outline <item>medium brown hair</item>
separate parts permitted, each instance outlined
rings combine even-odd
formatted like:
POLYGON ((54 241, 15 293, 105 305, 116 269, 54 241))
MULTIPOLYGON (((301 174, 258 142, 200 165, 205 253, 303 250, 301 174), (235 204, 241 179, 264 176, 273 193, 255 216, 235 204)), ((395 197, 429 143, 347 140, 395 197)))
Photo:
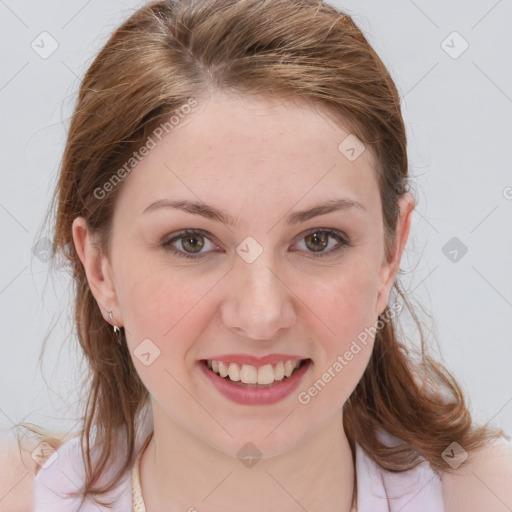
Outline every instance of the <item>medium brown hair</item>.
MULTIPOLYGON (((151 2, 137 11, 113 33, 84 76, 71 122, 53 203, 55 207, 54 253, 63 255, 71 267, 76 290, 75 317, 78 339, 89 366, 89 386, 81 438, 85 443, 86 479, 82 497, 94 497, 99 503, 102 494, 114 488, 133 462, 135 436, 139 415, 148 405, 148 393, 133 365, 125 343, 117 344, 110 324, 105 321, 89 287, 86 275, 74 246, 71 227, 74 219, 82 215, 98 237, 98 247, 108 256, 113 213, 122 180, 100 201, 93 192, 104 185, 156 128, 191 99, 202 100, 218 91, 245 96, 271 96, 326 107, 333 117, 352 131, 376 156, 387 256, 392 253, 399 213, 398 198, 410 190, 405 129, 401 113, 400 97, 390 74, 350 16, 319 0, 183 0, 151 2), (115 444, 120 431, 125 433, 126 458, 118 474, 102 488, 94 485, 116 451, 115 444), (90 448, 96 447, 100 456, 93 464, 90 458, 90 448)), ((406 471, 425 459, 435 471, 449 470, 441 452, 454 441, 470 452, 501 433, 474 425, 461 390, 447 369, 425 353, 425 339, 420 320, 397 279, 393 287, 408 308, 419 330, 422 347, 416 362, 404 339, 400 340, 393 320, 386 321, 376 335, 372 354, 364 375, 343 408, 344 426, 353 452, 357 442, 377 464, 390 471, 406 471), (391 447, 379 440, 381 430, 401 439, 400 446, 391 447)))

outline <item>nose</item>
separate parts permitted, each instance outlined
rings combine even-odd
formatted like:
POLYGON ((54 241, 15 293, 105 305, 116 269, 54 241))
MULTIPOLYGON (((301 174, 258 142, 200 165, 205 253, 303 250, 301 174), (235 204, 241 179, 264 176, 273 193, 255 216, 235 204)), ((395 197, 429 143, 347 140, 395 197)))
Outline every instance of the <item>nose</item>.
POLYGON ((241 258, 237 259, 230 273, 227 296, 222 304, 221 311, 222 322, 229 329, 240 335, 256 340, 269 340, 281 335, 294 323, 296 316, 294 306, 293 293, 287 285, 283 275, 276 271, 270 257, 267 257, 265 250, 254 262, 248 263, 241 258))

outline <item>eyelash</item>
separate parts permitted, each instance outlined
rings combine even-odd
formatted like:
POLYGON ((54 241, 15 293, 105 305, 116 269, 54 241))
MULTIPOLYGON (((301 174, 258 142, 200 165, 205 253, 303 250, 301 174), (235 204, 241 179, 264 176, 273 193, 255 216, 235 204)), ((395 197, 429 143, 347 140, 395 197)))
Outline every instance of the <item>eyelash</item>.
MULTIPOLYGON (((301 239, 314 233, 326 233, 329 237, 333 238, 339 242, 338 246, 326 252, 320 253, 311 252, 308 258, 322 258, 337 252, 345 246, 351 247, 349 239, 340 232, 329 228, 323 229, 316 228, 307 231, 302 235, 301 239)), ((185 230, 180 232, 175 236, 161 244, 164 249, 169 251, 178 257, 182 257, 190 259, 198 259, 204 257, 204 253, 198 253, 195 255, 182 251, 172 246, 172 243, 188 235, 195 235, 199 234, 210 241, 213 241, 211 239, 205 231, 198 229, 191 230, 185 230)))

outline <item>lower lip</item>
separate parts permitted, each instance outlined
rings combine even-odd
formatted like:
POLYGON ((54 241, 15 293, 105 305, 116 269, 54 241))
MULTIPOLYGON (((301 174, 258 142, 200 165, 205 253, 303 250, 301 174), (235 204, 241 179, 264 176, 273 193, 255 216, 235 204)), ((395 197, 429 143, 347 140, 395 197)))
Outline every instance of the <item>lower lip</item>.
POLYGON ((209 369, 204 362, 199 362, 199 366, 203 372, 221 394, 230 400, 237 403, 248 405, 266 405, 278 402, 289 396, 298 386, 304 375, 309 368, 312 360, 308 359, 291 376, 280 381, 272 387, 266 388, 250 388, 242 387, 218 375, 209 369))

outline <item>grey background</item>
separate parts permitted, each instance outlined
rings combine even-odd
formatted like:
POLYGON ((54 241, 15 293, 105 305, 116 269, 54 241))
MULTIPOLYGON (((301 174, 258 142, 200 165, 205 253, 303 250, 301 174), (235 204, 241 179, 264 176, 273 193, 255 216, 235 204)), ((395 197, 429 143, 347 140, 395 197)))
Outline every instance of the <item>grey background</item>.
MULTIPOLYGON (((510 65, 512 2, 506 1, 346 0, 332 3, 351 14, 390 70, 402 96, 403 112, 408 131, 410 166, 419 203, 413 221, 412 232, 402 264, 402 284, 435 320, 425 319, 432 350, 458 378, 478 422, 491 422, 512 433, 512 338, 512 175, 511 171, 512 73, 510 65)), ((65 431, 77 425, 76 377, 83 368, 74 337, 70 304, 71 284, 65 272, 49 274, 49 266, 39 249, 49 235, 41 230, 53 188, 79 81, 110 33, 142 2, 117 0, 24 1, 0 0, 0 110, 1 114, 0 263, 1 366, 0 371, 0 428, 5 429, 22 420, 65 431), (39 44, 39 52, 50 51, 52 40, 39 34, 47 31, 59 47, 45 59, 31 47, 39 44), (41 365, 37 361, 45 338, 48 346, 41 365)))

